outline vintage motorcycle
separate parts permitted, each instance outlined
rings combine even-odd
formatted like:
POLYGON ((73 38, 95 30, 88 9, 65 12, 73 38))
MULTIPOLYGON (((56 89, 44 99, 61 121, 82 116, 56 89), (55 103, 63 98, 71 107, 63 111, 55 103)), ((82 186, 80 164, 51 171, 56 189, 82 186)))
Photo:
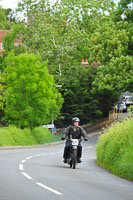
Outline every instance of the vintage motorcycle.
POLYGON ((67 160, 67 164, 70 165, 71 168, 75 169, 78 162, 77 161, 77 153, 78 149, 79 141, 78 139, 70 139, 70 152, 67 160))

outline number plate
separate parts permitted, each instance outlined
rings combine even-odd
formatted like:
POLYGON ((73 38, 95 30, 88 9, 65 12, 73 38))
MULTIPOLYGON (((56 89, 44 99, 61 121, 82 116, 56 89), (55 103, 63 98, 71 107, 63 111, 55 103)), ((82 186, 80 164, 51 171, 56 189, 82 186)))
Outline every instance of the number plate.
POLYGON ((72 145, 74 146, 78 146, 79 141, 76 139, 72 139, 72 145))

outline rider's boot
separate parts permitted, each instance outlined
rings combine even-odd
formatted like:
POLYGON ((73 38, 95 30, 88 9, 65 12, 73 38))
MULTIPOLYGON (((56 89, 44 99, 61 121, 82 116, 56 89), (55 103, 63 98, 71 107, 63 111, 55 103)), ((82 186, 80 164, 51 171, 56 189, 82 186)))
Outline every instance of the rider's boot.
POLYGON ((67 163, 67 158, 64 158, 63 162, 66 163, 67 163))
POLYGON ((77 161, 79 163, 83 162, 82 161, 81 158, 78 158, 77 161))

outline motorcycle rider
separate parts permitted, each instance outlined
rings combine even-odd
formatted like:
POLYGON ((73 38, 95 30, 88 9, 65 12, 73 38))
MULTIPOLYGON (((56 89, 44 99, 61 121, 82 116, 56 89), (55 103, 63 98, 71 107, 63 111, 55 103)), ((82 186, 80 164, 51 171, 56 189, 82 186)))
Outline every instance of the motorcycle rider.
POLYGON ((78 163, 82 162, 81 161, 82 151, 81 141, 81 137, 83 137, 85 141, 89 140, 87 138, 87 134, 85 130, 80 126, 79 125, 80 119, 78 117, 74 117, 73 119, 72 117, 72 125, 69 126, 65 129, 63 133, 62 140, 65 140, 66 138, 66 145, 65 143, 64 153, 63 155, 64 161, 62 162, 67 163, 67 159, 69 155, 70 147, 70 138, 75 139, 79 139, 79 143, 78 147, 77 158, 78 163))

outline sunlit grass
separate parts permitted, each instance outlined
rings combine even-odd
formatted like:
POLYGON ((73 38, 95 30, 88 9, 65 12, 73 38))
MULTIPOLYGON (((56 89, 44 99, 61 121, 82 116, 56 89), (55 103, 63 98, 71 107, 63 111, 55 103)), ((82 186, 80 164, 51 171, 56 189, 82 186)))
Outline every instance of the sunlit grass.
POLYGON ((108 169, 115 174, 119 175, 121 177, 126 178, 130 180, 133 180, 133 118, 129 118, 120 123, 121 122, 113 123, 112 125, 105 133, 100 136, 96 151, 97 153, 97 164, 98 164, 108 169))
POLYGON ((34 128, 33 130, 27 129, 29 128, 21 129, 12 126, 10 127, 1 127, 0 130, 0 146, 11 146, 26 145, 43 144, 58 141, 61 139, 61 135, 55 135, 51 133, 48 129, 41 127, 34 128))

